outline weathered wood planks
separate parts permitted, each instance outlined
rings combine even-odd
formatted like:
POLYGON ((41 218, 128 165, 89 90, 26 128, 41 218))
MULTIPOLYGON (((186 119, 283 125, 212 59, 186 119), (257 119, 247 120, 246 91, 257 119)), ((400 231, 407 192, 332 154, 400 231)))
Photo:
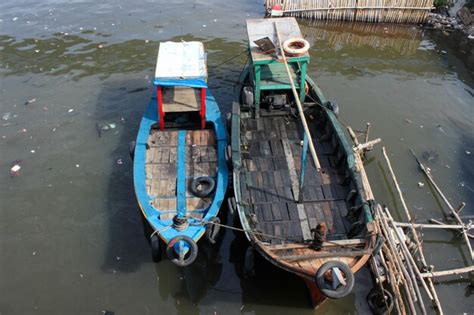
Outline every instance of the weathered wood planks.
MULTIPOLYGON (((146 177, 147 193, 153 198, 152 205, 157 209, 161 211, 166 211, 161 218, 172 218, 176 213, 176 191, 177 157, 178 130, 152 130, 148 140, 148 149, 146 153, 146 177)), ((205 176, 210 176, 215 177, 217 173, 217 157, 215 133, 211 130, 191 130, 186 133, 186 151, 185 155, 186 167, 186 208, 193 217, 202 217, 202 213, 196 210, 206 209, 213 201, 209 198, 199 198, 193 195, 190 190, 191 181, 194 177, 205 176)))

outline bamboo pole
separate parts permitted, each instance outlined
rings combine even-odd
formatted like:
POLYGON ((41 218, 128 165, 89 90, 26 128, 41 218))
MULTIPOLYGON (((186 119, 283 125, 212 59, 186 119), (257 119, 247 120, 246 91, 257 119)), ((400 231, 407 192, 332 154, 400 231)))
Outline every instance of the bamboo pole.
MULTIPOLYGON (((395 250, 397 247, 395 243, 394 237, 386 221, 386 216, 382 214, 382 211, 378 205, 377 209, 379 214, 380 222, 382 223, 383 229, 385 232, 386 239, 388 242, 392 251, 392 256, 401 270, 404 277, 402 277, 407 283, 407 289, 408 293, 414 296, 415 298, 412 297, 412 299, 419 302, 420 307, 424 308, 424 304, 422 301, 422 297, 417 284, 415 276, 413 273, 413 269, 405 267, 402 261, 399 253, 395 250)), ((409 304, 412 313, 416 313, 414 305, 409 304)), ((423 313, 426 314, 426 309, 423 313)))
POLYGON ((280 50, 286 70, 289 79, 291 84, 292 89, 296 102, 299 113, 303 126, 306 136, 308 139, 310 151, 316 168, 319 173, 321 170, 320 164, 314 145, 309 128, 307 124, 303 109, 297 92, 295 86, 287 61, 281 40, 280 34, 278 28, 276 20, 274 24, 276 32, 278 39, 280 50))
MULTIPOLYGON (((459 224, 464 224, 459 216, 459 215, 451 204, 447 198, 436 183, 431 175, 426 169, 419 159, 416 156, 413 150, 410 150, 412 154, 415 158, 419 166, 422 171, 426 176, 435 189, 436 191, 448 207, 450 209, 451 213, 459 224)), ((470 253, 471 261, 472 263, 474 260, 474 254, 466 229, 462 229, 462 233, 464 237, 465 241, 470 253)))
MULTIPOLYGON (((388 166, 391 177, 395 186, 400 199, 407 218, 408 222, 411 222, 412 220, 409 210, 407 206, 395 175, 392 168, 391 164, 386 152, 385 147, 383 147, 382 150, 385 159, 388 166)), ((427 270, 428 266, 421 247, 421 243, 418 237, 418 234, 412 224, 410 227, 416 245, 419 250, 418 252, 423 268, 427 270)), ((430 288, 433 298, 431 299, 435 304, 441 314, 443 313, 441 305, 439 302, 435 288, 433 283, 431 279, 428 279, 428 284, 430 288)), ((415 263, 416 270, 419 274, 418 266, 417 268, 415 263)), ((413 259, 411 255, 410 255, 409 259, 413 259)), ((423 282, 424 286, 426 284, 423 282)), ((390 216, 390 213, 387 214, 390 216)))
MULTIPOLYGON (((439 314, 443 314, 442 306, 439 300, 431 278, 427 278, 429 287, 426 284, 412 256, 409 251, 409 250, 400 233, 402 232, 394 226, 395 233, 400 243, 402 250, 405 251, 405 256, 412 265, 412 267, 417 276, 426 292, 430 297, 431 300, 438 310, 439 314), (429 295, 431 291, 431 296, 429 295)), ((385 209, 386 213, 389 218, 393 223, 393 219, 390 213, 386 207, 385 209)), ((424 258, 423 252, 419 246, 419 253, 420 257, 424 258)), ((417 239, 417 236, 415 232, 414 238, 417 239)))
POLYGON ((368 141, 370 129, 371 124, 368 122, 367 121, 366 126, 365 137, 364 142, 367 143, 368 141))
POLYGON ((440 224, 428 224, 414 223, 394 222, 395 225, 399 227, 410 227, 424 229, 453 229, 458 230, 466 228, 466 226, 464 225, 458 225, 444 224, 440 222, 440 224))
POLYGON ((468 266, 468 267, 446 270, 442 271, 428 272, 423 273, 420 275, 424 278, 437 277, 453 275, 457 275, 462 274, 474 272, 474 266, 468 266))
MULTIPOLYGON (((430 219, 430 222, 432 222, 439 225, 445 225, 445 224, 439 221, 434 219, 430 219)), ((474 239, 474 234, 467 233, 467 236, 472 239, 474 239)), ((468 230, 472 228, 470 227, 468 227, 468 230)))

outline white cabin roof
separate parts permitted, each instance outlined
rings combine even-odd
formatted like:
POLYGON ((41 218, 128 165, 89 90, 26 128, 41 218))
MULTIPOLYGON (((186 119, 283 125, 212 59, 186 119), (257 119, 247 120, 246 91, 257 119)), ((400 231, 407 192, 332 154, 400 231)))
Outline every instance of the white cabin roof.
POLYGON ((181 80, 201 78, 205 80, 207 76, 206 57, 203 44, 200 42, 194 41, 192 42, 164 42, 160 43, 155 74, 155 79, 173 79, 181 80))

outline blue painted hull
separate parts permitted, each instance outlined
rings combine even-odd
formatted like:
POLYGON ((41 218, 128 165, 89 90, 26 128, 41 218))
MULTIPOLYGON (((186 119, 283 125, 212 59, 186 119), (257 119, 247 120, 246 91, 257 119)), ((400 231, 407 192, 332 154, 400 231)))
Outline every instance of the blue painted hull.
MULTIPOLYGON (((189 226, 183 231, 176 230, 171 219, 159 219, 163 211, 152 206, 153 197, 147 193, 146 184, 146 146, 152 125, 158 123, 159 119, 157 107, 156 92, 152 97, 141 120, 135 147, 134 158, 134 184, 135 192, 139 205, 144 216, 154 231, 166 244, 173 238, 180 235, 188 236, 196 242, 205 234, 206 226, 202 223, 217 216, 225 196, 227 188, 229 173, 225 156, 225 151, 227 144, 227 135, 225 125, 218 106, 211 92, 207 89, 206 98, 206 124, 213 126, 216 138, 217 161, 218 159, 216 185, 213 195, 213 199, 209 206, 204 210, 204 215, 202 219, 188 218, 189 226)), ((183 176, 185 169, 178 169, 178 176, 183 176)), ((179 207, 179 199, 177 204, 179 207)))

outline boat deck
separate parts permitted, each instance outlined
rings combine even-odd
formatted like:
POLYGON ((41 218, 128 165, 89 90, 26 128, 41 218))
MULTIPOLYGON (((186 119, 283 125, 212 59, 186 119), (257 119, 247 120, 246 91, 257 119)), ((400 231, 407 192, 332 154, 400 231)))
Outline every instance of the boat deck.
POLYGON ((192 217, 200 219, 205 213, 206 208, 212 203, 212 197, 200 198, 193 195, 190 190, 190 186, 191 182, 194 177, 205 176, 215 177, 217 172, 217 158, 215 134, 213 130, 168 130, 162 131, 153 129, 148 139, 148 144, 149 148, 146 153, 146 179, 147 193, 153 199, 152 206, 156 209, 162 212, 160 219, 171 219, 177 214, 178 193, 181 181, 185 195, 185 204, 186 210, 192 217), (178 177, 178 168, 179 160, 178 156, 181 151, 184 156, 182 162, 185 169, 185 178, 178 177), (184 136, 181 148, 179 143, 180 131, 184 136))
MULTIPOLYGON (((249 222, 253 228, 263 233, 299 242, 312 239, 312 230, 320 223, 325 222, 328 228, 327 238, 332 240, 346 239, 352 224, 346 219, 348 208, 346 201, 350 189, 348 185, 343 185, 345 173, 339 174, 337 166, 339 159, 330 141, 323 142, 316 140, 321 136, 323 131, 318 129, 315 124, 308 119, 323 172, 318 173, 309 154, 306 164, 305 183, 303 190, 304 203, 296 203, 299 193, 299 182, 301 167, 302 131, 297 119, 290 116, 263 116, 259 118, 242 118, 241 122, 242 126, 241 141, 242 147, 242 169, 240 181, 242 198, 242 202, 252 206, 247 208, 251 212, 249 222)), ((263 237, 265 241, 274 244, 285 243, 278 239, 263 237)))

